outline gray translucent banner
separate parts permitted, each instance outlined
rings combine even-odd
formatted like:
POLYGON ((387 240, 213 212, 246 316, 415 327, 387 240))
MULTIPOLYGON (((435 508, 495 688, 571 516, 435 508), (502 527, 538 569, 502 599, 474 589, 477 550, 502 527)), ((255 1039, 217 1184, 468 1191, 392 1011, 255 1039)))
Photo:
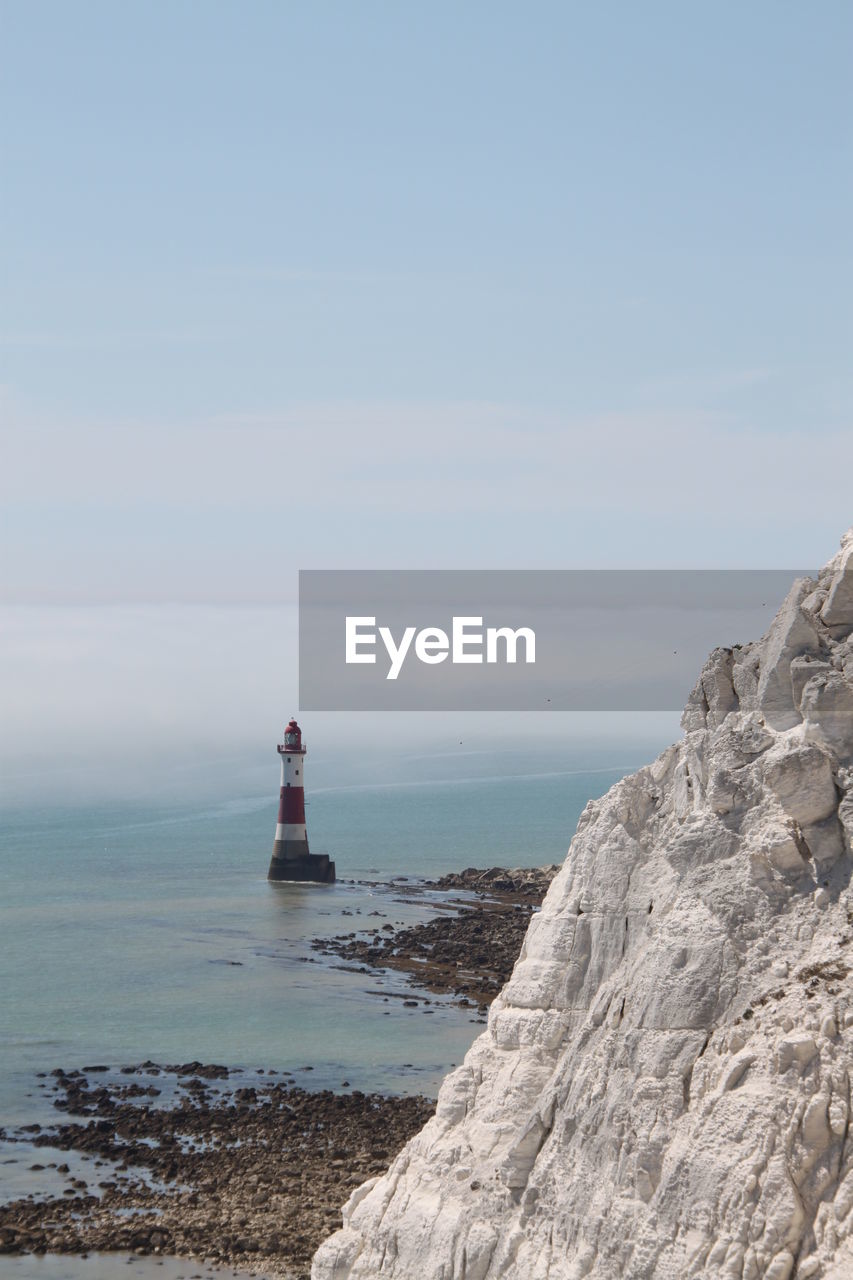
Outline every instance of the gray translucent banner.
POLYGON ((711 648, 741 644, 761 637, 796 578, 810 575, 798 570, 316 571, 299 573, 299 703, 301 711, 546 710, 579 711, 680 711, 711 648))

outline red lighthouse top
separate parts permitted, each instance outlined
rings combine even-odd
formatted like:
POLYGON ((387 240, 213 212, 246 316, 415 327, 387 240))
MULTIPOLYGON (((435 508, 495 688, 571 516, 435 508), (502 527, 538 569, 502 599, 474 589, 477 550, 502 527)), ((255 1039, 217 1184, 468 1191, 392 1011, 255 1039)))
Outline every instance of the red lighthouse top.
POLYGON ((281 754, 305 754, 306 749, 302 743, 302 739, 301 730, 295 719, 291 719, 285 728, 284 735, 284 743, 278 745, 278 752, 281 754))

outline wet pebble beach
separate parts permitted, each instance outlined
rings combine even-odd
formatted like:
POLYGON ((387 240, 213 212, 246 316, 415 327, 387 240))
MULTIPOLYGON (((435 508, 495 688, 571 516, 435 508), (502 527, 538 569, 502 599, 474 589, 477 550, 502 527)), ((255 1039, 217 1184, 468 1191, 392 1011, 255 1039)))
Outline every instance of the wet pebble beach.
MULTIPOLYGON (((357 1185, 380 1173, 434 1112, 434 1100, 423 1096, 390 1096, 353 1089, 342 1079, 338 1090, 311 1090, 274 1068, 249 1070, 202 1062, 165 1064, 148 1061, 120 1067, 94 1062, 79 1071, 56 1068, 36 1083, 57 1117, 53 1123, 31 1123, 0 1130, 8 1165, 18 1164, 30 1188, 0 1207, 0 1254, 126 1255, 188 1259, 187 1277, 199 1273, 196 1264, 228 1264, 249 1273, 290 1280, 308 1278, 311 1257, 322 1240, 340 1225, 340 1208, 357 1185)), ((557 870, 549 867, 515 872, 470 870, 410 888, 442 892, 444 904, 424 923, 314 940, 316 951, 369 972, 388 970, 404 975, 420 1007, 427 1014, 433 1000, 451 999, 481 1015, 512 969, 530 918, 557 870)))
POLYGON ((226 1067, 196 1063, 175 1067, 148 1063, 126 1069, 128 1084, 101 1083, 98 1072, 55 1073, 51 1086, 61 1119, 56 1127, 29 1126, 7 1136, 26 1144, 29 1166, 66 1177, 67 1186, 61 1193, 18 1200, 0 1207, 0 1252, 126 1252, 167 1254, 219 1262, 250 1264, 272 1276, 307 1277, 311 1257, 319 1242, 340 1223, 340 1207, 355 1186, 386 1168, 390 1159, 433 1113, 434 1101, 420 1097, 387 1097, 352 1091, 312 1093, 266 1073, 249 1080, 243 1072, 233 1078, 226 1067), (166 1089, 171 1096, 168 1105, 155 1105, 166 1089), (87 1157, 72 1168, 68 1155, 87 1157))

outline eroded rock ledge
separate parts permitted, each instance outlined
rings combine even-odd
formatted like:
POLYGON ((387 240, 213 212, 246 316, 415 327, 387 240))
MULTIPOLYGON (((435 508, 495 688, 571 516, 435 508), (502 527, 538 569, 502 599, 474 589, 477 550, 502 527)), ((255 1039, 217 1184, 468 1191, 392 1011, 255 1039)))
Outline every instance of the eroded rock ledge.
POLYGON ((712 653, 684 712, 684 739, 585 809, 565 863, 530 925, 514 974, 490 1008, 488 1027, 442 1087, 436 1114, 383 1175, 358 1187, 344 1208, 344 1228, 323 1244, 313 1261, 313 1280, 388 1277, 424 1280, 581 1280, 683 1280, 687 1277, 841 1280, 853 1274, 853 1144, 849 1139, 853 1014, 848 971, 853 969, 853 896, 849 890, 853 821, 853 529, 817 580, 797 582, 762 641, 712 653))

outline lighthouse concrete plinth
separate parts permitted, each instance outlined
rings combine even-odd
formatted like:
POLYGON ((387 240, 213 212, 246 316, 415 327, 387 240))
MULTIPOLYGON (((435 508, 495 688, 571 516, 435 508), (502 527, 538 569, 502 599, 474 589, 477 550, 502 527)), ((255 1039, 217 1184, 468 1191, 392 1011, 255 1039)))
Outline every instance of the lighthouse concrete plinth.
POLYGON ((274 849, 267 878, 271 881, 334 883, 336 878, 335 863, 325 854, 306 854, 301 857, 279 857, 274 849))

